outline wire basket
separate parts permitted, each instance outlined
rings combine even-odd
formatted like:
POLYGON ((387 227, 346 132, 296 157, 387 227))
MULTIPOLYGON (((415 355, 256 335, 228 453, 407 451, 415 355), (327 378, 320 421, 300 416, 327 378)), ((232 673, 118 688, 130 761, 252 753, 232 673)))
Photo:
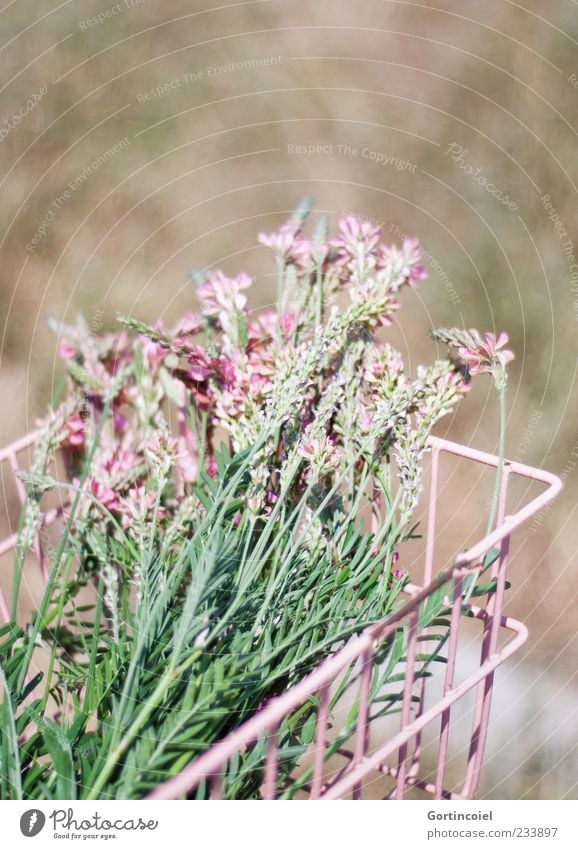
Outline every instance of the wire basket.
MULTIPOLYGON (((475 799, 479 784, 487 737, 495 671, 524 644, 529 633, 523 624, 502 614, 511 533, 555 497, 563 485, 555 475, 518 463, 505 461, 501 478, 496 529, 455 559, 454 564, 433 576, 441 454, 449 454, 496 469, 498 457, 436 437, 430 437, 431 467, 422 586, 406 584, 407 601, 402 607, 365 631, 329 657, 297 685, 270 700, 251 718, 149 794, 150 799, 203 798, 234 799, 240 782, 252 781, 255 798, 276 799, 408 798, 418 796, 439 799, 475 799), (546 484, 546 489, 513 515, 505 515, 509 483, 512 475, 546 484), (458 734, 463 763, 458 768, 450 754, 452 710, 470 700, 471 731, 458 734), (472 642, 471 625, 477 628, 479 663, 459 680, 458 660, 466 624, 468 642, 472 642), (477 597, 486 599, 482 607, 470 602, 472 585, 482 571, 488 572, 489 584, 477 590, 477 597), (299 752, 287 745, 297 724, 301 730, 299 752), (443 675, 431 674, 432 660, 443 661, 443 675)), ((22 503, 25 499, 25 489, 16 476, 23 455, 33 445, 38 434, 31 434, 0 452, 0 467, 7 463, 22 503)), ((43 529, 60 517, 63 507, 59 505, 46 513, 36 539, 35 555, 43 580, 47 579, 42 540, 43 529)), ((16 533, 0 542, 0 557, 15 549, 16 533)), ((0 588, 0 617, 9 619, 8 605, 0 588)))

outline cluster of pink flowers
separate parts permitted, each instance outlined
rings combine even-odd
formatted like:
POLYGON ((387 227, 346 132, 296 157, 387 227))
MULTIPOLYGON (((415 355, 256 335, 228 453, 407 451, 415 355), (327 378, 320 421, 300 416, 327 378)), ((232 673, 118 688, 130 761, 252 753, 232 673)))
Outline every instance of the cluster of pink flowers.
POLYGON ((412 381, 405 373, 402 355, 374 336, 379 327, 390 325, 403 287, 416 287, 426 276, 417 240, 405 239, 400 247, 382 243, 378 227, 349 215, 340 221, 335 239, 305 236, 305 215, 293 219, 273 233, 259 235, 259 242, 275 254, 280 287, 278 308, 250 315, 247 298, 253 279, 243 272, 232 278, 219 271, 210 271, 197 288, 198 313, 189 312, 170 330, 160 321, 151 327, 127 318, 121 331, 94 337, 83 324, 60 329, 60 354, 68 365, 72 390, 60 413, 59 446, 65 456, 70 477, 76 477, 105 408, 110 411, 86 485, 91 496, 127 524, 153 516, 169 521, 202 473, 218 475, 216 452, 225 434, 233 452, 255 444, 266 425, 277 422, 277 436, 266 444, 255 467, 248 499, 255 509, 270 512, 285 480, 300 495, 309 487, 318 491, 347 469, 361 475, 365 464, 384 462, 400 440, 399 455, 406 465, 399 477, 418 492, 412 460, 420 456, 425 433, 469 389, 469 376, 507 366, 513 355, 504 348, 507 336, 454 331, 444 340, 454 346, 467 369, 461 370, 447 359, 412 381), (160 484, 162 491, 161 512, 154 494, 160 484), (349 305, 342 307, 344 290, 350 294, 349 305), (282 471, 291 464, 291 476, 282 471))

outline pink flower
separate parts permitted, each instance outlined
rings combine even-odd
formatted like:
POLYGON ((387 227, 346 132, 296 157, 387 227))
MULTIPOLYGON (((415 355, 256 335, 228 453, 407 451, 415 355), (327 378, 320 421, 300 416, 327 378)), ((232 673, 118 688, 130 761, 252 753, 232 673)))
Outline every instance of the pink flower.
POLYGON ((156 433, 154 437, 148 441, 145 447, 145 453, 152 466, 156 468, 169 470, 178 455, 178 440, 167 431, 163 430, 156 433))
POLYGON ((185 482, 193 482, 197 479, 199 466, 198 457, 190 449, 187 439, 183 436, 178 439, 178 451, 176 461, 176 468, 182 478, 185 482))
POLYGON ((260 313, 255 320, 249 323, 248 331, 250 347, 254 346, 250 343, 260 343, 270 341, 275 335, 279 321, 279 317, 278 313, 272 310, 265 310, 260 313))
POLYGON ((168 353, 168 349, 159 343, 152 340, 144 336, 141 343, 144 358, 150 370, 155 374, 163 363, 168 353))
POLYGON ((130 488, 127 496, 121 499, 121 506, 122 512, 121 523, 124 529, 131 529, 136 522, 143 522, 153 515, 156 506, 157 508, 157 520, 161 520, 165 517, 166 509, 162 506, 157 506, 157 495, 155 491, 151 490, 147 491, 143 485, 130 488))
POLYGON ((275 358, 272 352, 262 347, 255 347, 249 353, 247 359, 247 372, 249 380, 249 385, 254 394, 262 394, 272 387, 276 368, 275 358))
POLYGON ((404 283, 414 287, 419 280, 427 278, 427 274, 421 260, 421 251, 418 239, 403 239, 401 250, 395 245, 389 246, 383 245, 381 249, 380 265, 391 268, 396 278, 398 286, 404 283))
POLYGON ((118 448, 105 455, 100 464, 101 468, 111 477, 122 477, 128 472, 132 470, 138 463, 138 458, 133 452, 126 449, 118 448))
POLYGON ((281 226, 278 230, 268 234, 264 233, 260 233, 257 240, 262 244, 273 249, 285 263, 292 263, 301 268, 306 267, 310 260, 311 253, 308 241, 299 237, 299 230, 289 223, 281 226))
POLYGON ((262 244, 273 249, 284 257, 288 256, 293 246, 296 235, 294 229, 287 224, 281 226, 278 230, 271 233, 260 233, 257 240, 262 244))
POLYGON ((361 434, 368 434, 371 429, 373 418, 370 410, 363 400, 359 399, 357 403, 357 421, 361 434))
POLYGON ((77 356, 78 350, 65 340, 60 343, 58 350, 58 355, 63 359, 68 360, 72 359, 77 356))
POLYGON ((373 251, 379 241, 380 235, 380 228, 368 221, 364 221, 353 216, 347 216, 339 221, 339 229, 340 233, 339 237, 330 243, 338 249, 342 257, 347 261, 352 257, 356 257, 360 249, 364 252, 369 253, 373 251))
POLYGON ((125 433, 128 427, 129 423, 128 418, 124 415, 120 413, 115 413, 113 417, 113 422, 115 433, 120 434, 125 433))
POLYGON ((309 477, 312 473, 316 475, 325 475, 334 471, 338 468, 342 455, 342 451, 328 434, 324 432, 318 436, 310 437, 306 435, 302 440, 298 448, 299 454, 307 460, 310 467, 307 473, 309 477))
POLYGON ((210 273, 198 289, 198 295, 201 302, 203 314, 209 316, 217 316, 222 312, 228 313, 235 310, 244 310, 248 299, 241 293, 252 284, 252 278, 242 272, 234 278, 227 277, 220 271, 210 273))
POLYGON ((205 328, 205 323, 202 318, 195 314, 196 313, 189 312, 182 317, 174 328, 173 333, 179 336, 195 335, 205 328))
POLYGON ((202 382, 207 380, 210 376, 214 375, 215 370, 212 358, 208 354, 204 348, 199 345, 193 345, 188 356, 189 367, 188 376, 193 381, 202 382))
POLYGON ((116 492, 110 487, 97 481, 96 479, 92 479, 89 484, 89 489, 94 498, 98 501, 111 512, 119 512, 122 507, 121 502, 116 492))
POLYGON ((403 372, 404 366, 403 359, 400 353, 386 343, 383 347, 370 349, 365 365, 363 374, 364 380, 371 384, 376 384, 381 382, 385 379, 395 378, 403 372))
POLYGON ((297 326, 298 320, 298 314, 293 311, 289 312, 280 314, 279 318, 279 322, 282 330, 285 335, 289 336, 293 333, 297 326))
POLYGON ((85 423, 79 413, 74 413, 64 424, 64 429, 65 433, 59 444, 64 448, 76 449, 83 445, 85 440, 85 434, 86 428, 85 423))
POLYGON ((458 371, 454 371, 439 377, 436 382, 437 391, 443 392, 448 389, 452 388, 457 392, 464 395, 468 393, 471 389, 471 382, 458 371))
POLYGON ((392 575, 394 579, 400 581, 404 579, 406 577, 407 573, 404 569, 400 568, 396 568, 392 570, 392 575))
POLYGON ((497 366, 504 370, 508 363, 514 359, 514 353, 509 350, 502 350, 509 340, 506 333, 500 333, 497 339, 494 333, 485 332, 483 340, 476 329, 472 329, 468 332, 472 340, 469 344, 458 348, 458 353, 468 367, 471 374, 493 373, 497 366))

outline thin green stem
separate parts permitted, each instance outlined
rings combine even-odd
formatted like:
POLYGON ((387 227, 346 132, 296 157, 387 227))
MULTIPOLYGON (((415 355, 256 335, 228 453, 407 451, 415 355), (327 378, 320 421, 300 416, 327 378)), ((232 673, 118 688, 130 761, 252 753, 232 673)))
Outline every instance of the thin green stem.
POLYGON ((97 799, 123 756, 154 711, 163 700, 172 683, 197 660, 201 653, 198 649, 176 668, 172 662, 159 681, 155 689, 119 742, 107 758, 87 797, 88 801, 97 799))
POLYGON ((499 432, 498 461, 490 510, 486 531, 486 535, 490 533, 494 529, 498 508, 500 492, 502 480, 505 454, 505 446, 507 415, 506 398, 506 384, 505 380, 498 386, 499 406, 499 432))
POLYGON ((53 592, 59 576, 62 559, 67 547, 70 534, 80 502, 85 484, 89 474, 99 443, 109 409, 109 404, 106 404, 103 410, 78 488, 70 509, 69 515, 55 554, 55 558, 39 608, 29 631, 25 653, 22 663, 18 680, 18 690, 22 688, 27 675, 35 645, 39 634, 43 625, 48 608, 52 599, 53 592))

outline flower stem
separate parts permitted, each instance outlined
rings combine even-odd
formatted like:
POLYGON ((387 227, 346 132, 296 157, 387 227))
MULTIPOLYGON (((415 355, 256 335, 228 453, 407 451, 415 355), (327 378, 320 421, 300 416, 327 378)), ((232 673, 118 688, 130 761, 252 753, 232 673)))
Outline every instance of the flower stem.
POLYGON ((499 407, 499 431, 498 462, 490 511, 486 531, 486 535, 490 533, 494 528, 497 514, 500 491, 503 473, 505 450, 506 422, 507 418, 506 397, 506 384, 505 380, 498 385, 499 407))

